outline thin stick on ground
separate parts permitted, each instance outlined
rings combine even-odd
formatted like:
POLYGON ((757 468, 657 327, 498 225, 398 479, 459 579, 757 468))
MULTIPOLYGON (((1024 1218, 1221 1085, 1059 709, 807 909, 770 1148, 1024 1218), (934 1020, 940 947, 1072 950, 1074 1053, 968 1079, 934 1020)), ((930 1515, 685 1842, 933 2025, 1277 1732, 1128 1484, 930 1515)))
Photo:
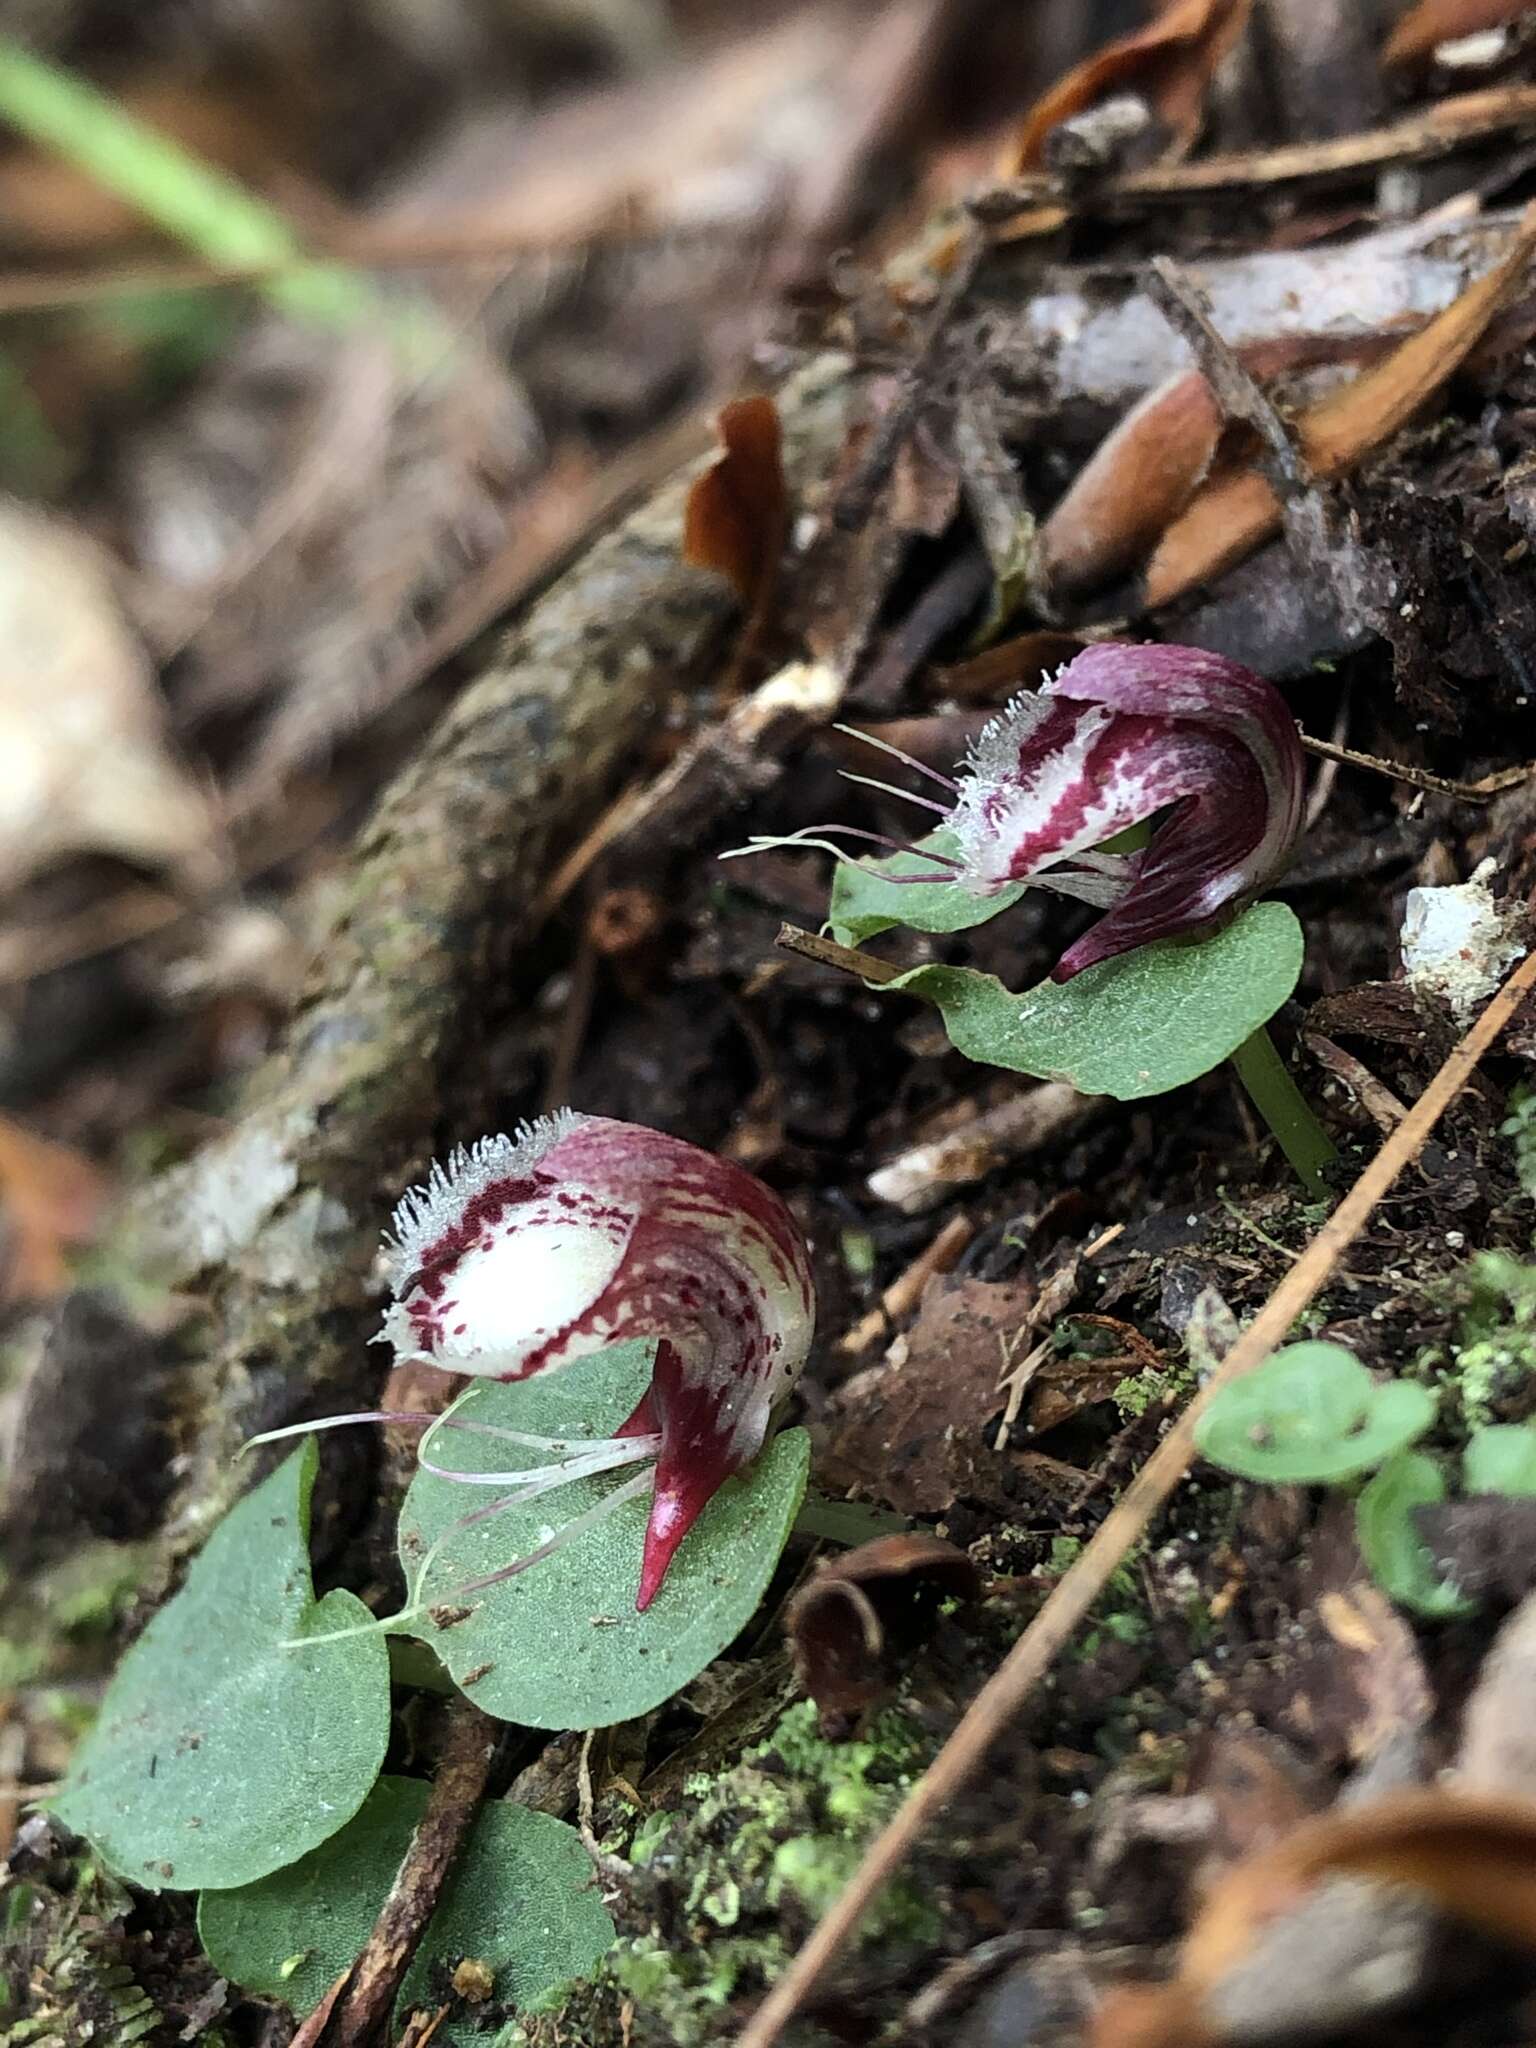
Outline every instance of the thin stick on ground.
POLYGON ((1297 1316, 1313 1301, 1399 1175, 1418 1155, 1430 1133, 1536 982, 1536 953, 1523 960, 1456 1046, 1399 1125, 1139 1472, 1004 1661, 975 1699, 936 1760, 893 1818, 869 1846, 860 1868, 740 2036, 739 2048, 770 2048, 815 1989, 874 1901, 927 1827, 979 1770, 989 1750, 1095 1604, 1113 1574, 1182 1481, 1194 1456, 1196 1425, 1219 1390, 1254 1367, 1289 1335, 1297 1316))
POLYGON ((425 1812, 365 1946, 321 2036, 325 2048, 363 2048, 378 2038, 476 1817, 501 1732, 499 1725, 462 1697, 448 1708, 442 1752, 425 1812))
POLYGON ((951 1270, 974 1234, 975 1224, 963 1214, 955 1214, 883 1293, 878 1304, 839 1338, 836 1349, 846 1355, 858 1355, 891 1329, 897 1319, 916 1306, 930 1278, 951 1270))
POLYGON ((853 974, 868 982, 882 984, 895 979, 903 972, 901 968, 857 949, 847 947, 785 922, 774 939, 776 946, 823 965, 853 974))
MULTIPOLYGON (((1501 133, 1521 134, 1536 124, 1536 86, 1486 88, 1442 101, 1433 107, 1383 127, 1335 138, 1286 144, 1268 150, 1210 156, 1191 162, 1161 163, 1122 173, 1091 186, 1072 206, 1100 212, 1167 203, 1180 204, 1197 195, 1232 194, 1292 183, 1354 176, 1395 163, 1441 155, 1501 133)), ((966 202, 968 211, 989 226, 1002 226, 1022 212, 1067 201, 1060 179, 1049 173, 1035 173, 977 192, 966 202)))
POLYGON ((1475 781, 1457 780, 1360 751, 1304 733, 1298 727, 1298 739, 1305 752, 1339 765, 1363 768, 1422 791, 1444 795, 1462 801, 1484 804, 1531 779, 1536 772, 1536 764, 1528 763, 1497 770, 1475 781))
POLYGON ((1266 470, 1282 502, 1299 499, 1315 489, 1315 480, 1290 431, 1265 392, 1212 322, 1209 300, 1197 284, 1168 257, 1153 256, 1144 282, 1148 296, 1188 345, 1227 418, 1244 422, 1258 434, 1267 452, 1266 470))

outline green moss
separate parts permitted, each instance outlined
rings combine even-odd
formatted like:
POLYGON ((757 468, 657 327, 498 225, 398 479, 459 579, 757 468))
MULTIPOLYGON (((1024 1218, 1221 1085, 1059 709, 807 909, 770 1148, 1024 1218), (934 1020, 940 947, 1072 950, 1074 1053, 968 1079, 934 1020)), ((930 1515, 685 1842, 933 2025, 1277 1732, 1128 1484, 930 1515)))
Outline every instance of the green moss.
MULTIPOLYGON (((869 1837, 891 1816, 935 1747, 900 1709, 878 1716, 864 1740, 833 1744, 820 1736, 814 1707, 804 1702, 785 1713, 771 1736, 722 1775, 697 1774, 686 1782, 681 1810, 649 1816, 636 1831, 628 1856, 643 1874, 634 1896, 658 1901, 653 1925, 618 1942, 596 1991, 578 1990, 560 2015, 521 2018, 503 2048, 547 2048, 579 2040, 585 2048, 608 2048, 625 2036, 617 2015, 623 2009, 634 2048, 712 2048, 731 2030, 722 2008, 756 1996, 785 1969, 799 1942, 851 1877, 869 1837)), ((918 1880, 905 1877, 889 1888, 864 1925, 863 1942, 895 1970, 906 1951, 933 1943, 941 1930, 938 1910, 918 1880)), ((819 2033, 802 2030, 796 2042, 820 2041, 819 2033)))
POLYGON ((1138 1419, 1154 1405, 1180 1400, 1194 1390, 1195 1374, 1192 1364, 1180 1363, 1162 1369, 1148 1367, 1119 1381, 1113 1389, 1112 1398, 1126 1420, 1138 1419))
POLYGON ((1536 1263, 1525 1263, 1504 1251, 1483 1251, 1470 1258, 1457 1276, 1456 1292, 1461 1308, 1460 1341, 1451 1345, 1449 1359, 1427 1353, 1425 1363, 1444 1365, 1467 1428, 1475 1428, 1495 1419, 1499 1399, 1514 1392, 1521 1381, 1536 1372, 1536 1263))
POLYGON ((1509 1097, 1507 1117, 1500 1127, 1501 1134, 1511 1139, 1517 1175, 1525 1195, 1536 1198, 1536 1089, 1527 1084, 1514 1089, 1509 1097))

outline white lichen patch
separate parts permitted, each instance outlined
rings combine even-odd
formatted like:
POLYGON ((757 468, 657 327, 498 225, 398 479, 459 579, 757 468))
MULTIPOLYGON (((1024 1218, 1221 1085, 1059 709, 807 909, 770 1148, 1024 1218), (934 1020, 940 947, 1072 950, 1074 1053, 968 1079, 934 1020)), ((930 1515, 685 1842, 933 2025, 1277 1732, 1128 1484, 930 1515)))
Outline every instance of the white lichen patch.
POLYGON ((1491 886, 1495 862, 1484 861, 1467 882, 1451 886, 1414 888, 1409 894, 1399 942, 1406 979, 1416 993, 1444 998, 1460 1022, 1466 1022, 1478 1005, 1500 985, 1513 962, 1527 951, 1523 905, 1495 901, 1491 886))

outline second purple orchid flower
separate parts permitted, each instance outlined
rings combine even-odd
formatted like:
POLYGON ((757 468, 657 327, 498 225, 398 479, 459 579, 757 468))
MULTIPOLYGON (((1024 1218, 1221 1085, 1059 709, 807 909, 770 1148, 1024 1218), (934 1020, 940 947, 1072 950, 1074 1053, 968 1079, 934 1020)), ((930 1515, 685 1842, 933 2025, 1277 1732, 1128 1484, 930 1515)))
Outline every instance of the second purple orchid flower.
POLYGON ((1051 976, 1057 983, 1141 945, 1198 930, 1229 907, 1254 895, 1284 869, 1294 849, 1303 815, 1304 762, 1294 723, 1280 693, 1257 673, 1221 656, 1188 647, 1108 642, 1086 649, 1035 694, 1021 694, 980 733, 956 782, 948 822, 958 850, 954 881, 983 896, 1023 880, 1105 907, 1106 915, 1062 956, 1051 976), (1144 850, 1119 855, 1097 851, 1106 840, 1165 811, 1144 850))
POLYGON ((1051 979, 1060 982, 1151 941, 1194 933, 1260 891, 1285 868, 1300 834, 1305 766, 1294 722, 1280 693, 1259 674, 1222 656, 1186 646, 1105 642, 1086 649, 1034 692, 1022 692, 981 731, 953 778, 872 739, 945 790, 945 799, 889 790, 936 814, 949 835, 945 849, 906 846, 854 828, 822 827, 752 845, 817 844, 850 861, 825 835, 835 833, 916 855, 930 867, 887 878, 909 884, 946 882, 985 899, 1022 882, 1086 901, 1107 913, 1058 960, 1051 979), (1107 852, 1104 842, 1163 813, 1146 846, 1135 852, 1107 852))

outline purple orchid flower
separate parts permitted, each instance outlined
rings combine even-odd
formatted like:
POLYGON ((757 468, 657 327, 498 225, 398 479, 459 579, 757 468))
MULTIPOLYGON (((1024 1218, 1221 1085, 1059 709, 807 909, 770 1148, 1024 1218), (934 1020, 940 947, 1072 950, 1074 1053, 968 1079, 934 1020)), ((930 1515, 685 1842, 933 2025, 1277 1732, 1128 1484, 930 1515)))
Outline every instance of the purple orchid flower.
POLYGON ((1150 941, 1195 931, 1283 871, 1299 834, 1303 810, 1304 762, 1295 726, 1282 696, 1259 675, 1226 657, 1184 646, 1106 642, 1087 648, 1037 691, 1020 693, 978 736, 954 779, 870 735, 855 733, 946 789, 947 801, 850 776, 935 813, 950 835, 952 851, 916 847, 853 827, 827 826, 752 842, 742 854, 782 845, 815 845, 847 862, 853 858, 825 835, 835 833, 915 855, 932 868, 888 877, 907 886, 945 882, 985 898, 1024 881, 1101 907, 1108 913, 1061 957, 1051 976, 1057 983, 1150 941), (1106 840, 1165 811, 1142 851, 1117 854, 1101 850, 1106 840))
POLYGON ((1152 941, 1200 929, 1227 906, 1258 891, 1285 867, 1300 831, 1305 767, 1294 723, 1279 691, 1252 670, 1216 654, 1181 646, 1108 642, 1084 650, 1035 694, 1021 694, 979 734, 959 778, 948 820, 961 862, 954 881, 984 896, 1025 880, 1105 906, 1108 913, 1058 961, 1051 979, 1063 983, 1088 967, 1152 941), (1111 856, 1095 851, 1104 841, 1166 809, 1143 851, 1111 856))
MULTIPOLYGON (((414 1358, 459 1373, 515 1382, 554 1370, 623 1338, 658 1338, 651 1388, 612 1440, 564 1447, 577 1454, 546 1470, 566 1479, 628 1463, 654 1465, 654 1488, 641 1566, 637 1608, 649 1607, 680 1544, 720 1485, 762 1450, 774 1406, 793 1386, 805 1364, 815 1321, 808 1248, 786 1205, 751 1173, 687 1142, 646 1127, 565 1111, 456 1153, 398 1205, 388 1256, 394 1300, 381 1333, 401 1361, 414 1358)), ((523 1482, 521 1499, 544 1489, 536 1474, 448 1474, 451 1478, 523 1482)))
MULTIPOLYGON (((787 1206, 752 1174, 698 1147, 648 1127, 563 1110, 456 1152, 399 1202, 385 1254, 393 1299, 380 1334, 400 1364, 419 1361, 459 1374, 513 1383, 554 1371, 621 1339, 656 1338, 652 1383, 612 1438, 554 1440, 450 1414, 376 1409, 287 1426, 250 1438, 250 1446, 363 1422, 427 1425, 418 1449, 419 1466, 443 1479, 499 1489, 499 1497, 454 1525, 467 1527, 582 1478, 626 1467, 642 1468, 530 1553, 453 1592, 458 1599, 518 1575, 634 1497, 652 1494, 635 1606, 643 1612, 656 1597, 678 1548, 718 1488, 764 1448, 774 1410, 805 1368, 814 1326, 814 1291, 807 1245, 787 1206), (454 1470, 433 1461, 439 1431, 465 1432, 544 1454, 526 1471, 454 1470)), ((408 1613, 418 1612, 434 1548, 417 1571, 408 1613)))

